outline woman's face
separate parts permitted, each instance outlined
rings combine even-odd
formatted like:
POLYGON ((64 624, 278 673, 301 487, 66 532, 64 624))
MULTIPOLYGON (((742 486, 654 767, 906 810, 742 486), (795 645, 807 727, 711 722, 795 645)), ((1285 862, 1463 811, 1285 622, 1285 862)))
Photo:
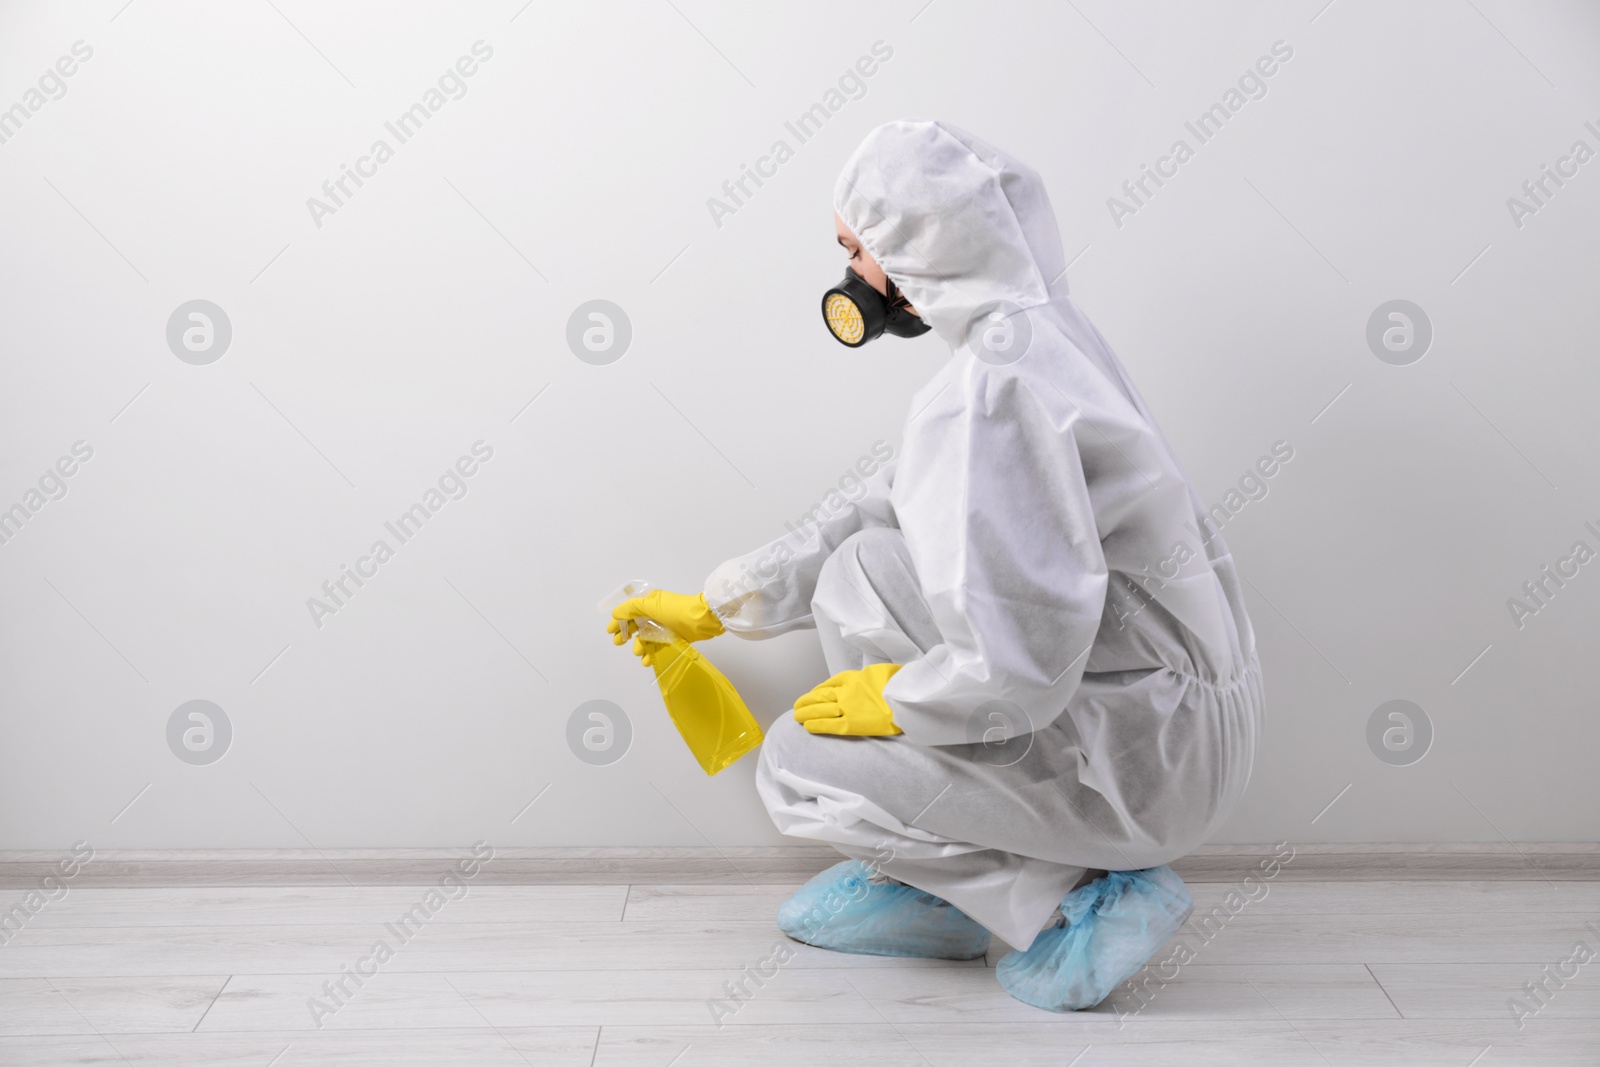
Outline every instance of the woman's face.
POLYGON ((862 246, 852 231, 846 225, 837 213, 835 217, 838 243, 847 251, 849 266, 880 294, 887 295, 887 281, 885 273, 872 256, 862 246))
MULTIPOLYGON (((886 274, 869 252, 862 246, 853 232, 846 225, 837 213, 835 217, 838 243, 846 250, 849 266, 880 294, 887 296, 887 279, 886 274)), ((913 314, 918 313, 907 303, 905 308, 913 314)))

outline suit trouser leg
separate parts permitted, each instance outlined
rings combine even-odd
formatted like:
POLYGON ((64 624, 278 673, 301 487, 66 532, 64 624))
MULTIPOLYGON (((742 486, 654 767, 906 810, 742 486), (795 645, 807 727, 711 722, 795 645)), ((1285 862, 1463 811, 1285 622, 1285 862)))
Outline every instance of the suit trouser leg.
MULTIPOLYGON (((826 841, 846 856, 868 864, 893 877, 951 902, 1015 947, 1025 948, 1064 896, 1084 878, 1086 868, 1047 861, 944 836, 916 825, 936 804, 959 802, 945 797, 959 777, 967 791, 1008 770, 974 763, 960 745, 930 750, 902 738, 844 738, 812 734, 785 715, 768 732, 758 773, 758 788, 777 827, 786 834, 826 841)), ((905 662, 932 649, 941 639, 901 533, 878 527, 848 537, 829 558, 819 578, 812 606, 828 669, 835 673, 881 662, 905 662)))

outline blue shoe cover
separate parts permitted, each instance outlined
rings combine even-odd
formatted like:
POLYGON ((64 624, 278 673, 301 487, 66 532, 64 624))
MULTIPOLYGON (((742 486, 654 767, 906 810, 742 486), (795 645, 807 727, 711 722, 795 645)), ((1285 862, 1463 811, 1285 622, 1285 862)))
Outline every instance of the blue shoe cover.
POLYGON ((990 942, 990 932, 947 901, 902 883, 874 883, 868 880, 872 872, 860 861, 846 860, 816 875, 779 908, 778 925, 787 936, 812 946, 843 952, 889 956, 968 960, 985 956, 990 942))
POLYGON ((1011 951, 995 967, 998 981, 1014 998, 1042 1009, 1061 1012, 1092 1008, 1133 975, 1177 933, 1194 909, 1192 898, 1182 881, 1167 865, 1143 870, 1110 873, 1068 893, 1060 908, 1067 924, 1042 931, 1027 952, 1011 951))

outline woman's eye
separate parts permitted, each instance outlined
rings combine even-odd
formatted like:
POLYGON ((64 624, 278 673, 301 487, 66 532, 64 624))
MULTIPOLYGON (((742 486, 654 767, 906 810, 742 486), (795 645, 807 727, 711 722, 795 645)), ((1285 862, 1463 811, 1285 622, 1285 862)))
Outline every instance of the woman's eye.
POLYGON ((852 260, 856 259, 860 257, 860 253, 859 249, 850 252, 849 259, 852 260))

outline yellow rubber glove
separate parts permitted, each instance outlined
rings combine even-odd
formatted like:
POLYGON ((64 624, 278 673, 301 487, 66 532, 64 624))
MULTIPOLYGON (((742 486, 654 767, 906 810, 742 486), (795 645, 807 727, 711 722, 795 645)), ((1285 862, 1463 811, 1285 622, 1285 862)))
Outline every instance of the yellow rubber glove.
POLYGON ((892 711, 882 695, 887 682, 900 668, 900 664, 884 663, 837 674, 795 701, 794 716, 810 733, 850 736, 884 736, 903 733, 893 720, 892 711))
MULTIPOLYGON (((654 590, 642 596, 630 599, 616 606, 605 630, 613 635, 613 643, 620 646, 639 629, 634 619, 646 617, 663 625, 685 640, 695 642, 717 636, 725 632, 721 620, 711 610, 703 594, 690 595, 661 590, 654 590)), ((631 651, 647 666, 651 665, 653 651, 661 646, 635 637, 631 651)))

